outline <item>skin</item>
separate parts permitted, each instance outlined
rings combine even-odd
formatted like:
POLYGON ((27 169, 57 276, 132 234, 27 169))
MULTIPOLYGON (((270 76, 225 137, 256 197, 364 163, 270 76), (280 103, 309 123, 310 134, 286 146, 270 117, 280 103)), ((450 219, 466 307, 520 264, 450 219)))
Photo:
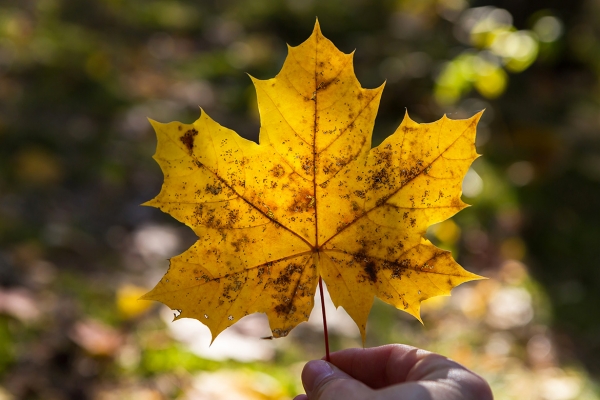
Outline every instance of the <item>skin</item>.
POLYGON ((366 349, 348 349, 330 354, 331 363, 321 360, 309 361, 303 369, 302 380, 306 393, 296 396, 294 400, 390 400, 394 399, 411 400, 493 400, 493 395, 487 382, 477 375, 459 364, 443 356, 410 346, 396 344, 366 349))

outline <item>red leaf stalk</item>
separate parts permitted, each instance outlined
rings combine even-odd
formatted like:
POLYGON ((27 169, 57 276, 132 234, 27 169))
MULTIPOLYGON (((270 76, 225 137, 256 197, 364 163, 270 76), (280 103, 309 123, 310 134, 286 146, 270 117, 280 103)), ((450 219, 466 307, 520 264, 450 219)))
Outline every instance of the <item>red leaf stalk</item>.
POLYGON ((326 353, 326 357, 325 357, 327 362, 330 362, 330 357, 329 344, 327 324, 326 317, 325 305, 323 287, 322 279, 323 278, 319 277, 319 286, 321 301, 322 312, 324 331, 325 349, 326 353))

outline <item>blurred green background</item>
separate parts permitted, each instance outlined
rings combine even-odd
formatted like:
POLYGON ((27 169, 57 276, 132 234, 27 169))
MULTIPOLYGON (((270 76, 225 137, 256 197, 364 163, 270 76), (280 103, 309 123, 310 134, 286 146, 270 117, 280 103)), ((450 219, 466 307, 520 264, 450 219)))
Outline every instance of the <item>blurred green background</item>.
MULTIPOLYGON (((463 183, 464 199, 473 206, 429 230, 430 239, 453 252, 464 268, 492 279, 461 285, 451 297, 428 301, 422 310, 425 325, 382 303, 375 304, 368 326, 368 346, 400 342, 438 351, 473 369, 490 381, 497 399, 544 400, 600 399, 600 108, 600 1, 596 0, 471 0, 188 0, 0 0, 0 399, 288 399, 302 391, 298 376, 305 361, 324 355, 319 312, 282 340, 259 340, 270 333, 264 316, 249 316, 221 335, 209 349, 209 331, 196 320, 171 321, 174 314, 164 306, 135 300, 159 280, 172 257, 194 242, 193 232, 157 210, 138 205, 157 195, 163 179, 159 168, 151 158, 157 141, 146 117, 164 122, 196 120, 200 105, 214 120, 256 141, 259 123, 254 90, 246 73, 265 80, 277 74, 286 55, 286 42, 296 46, 310 35, 317 15, 324 34, 346 53, 355 50, 355 72, 364 87, 375 87, 387 80, 374 133, 375 145, 396 128, 407 109, 417 122, 432 122, 446 113, 452 118, 463 118, 486 109, 478 130, 477 148, 484 156, 476 161, 463 183)), ((357 329, 345 314, 329 305, 333 350, 361 345, 357 329)))

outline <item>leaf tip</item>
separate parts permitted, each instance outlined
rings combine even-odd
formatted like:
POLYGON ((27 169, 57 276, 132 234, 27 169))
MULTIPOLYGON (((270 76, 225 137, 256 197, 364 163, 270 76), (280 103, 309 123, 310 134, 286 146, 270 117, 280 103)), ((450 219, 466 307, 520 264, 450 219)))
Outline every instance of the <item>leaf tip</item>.
POLYGON ((213 330, 213 328, 209 326, 209 328, 211 335, 211 339, 209 344, 209 348, 213 344, 217 337, 220 333, 213 330))
POLYGON ((473 273, 462 268, 460 280, 452 289, 464 283, 472 281, 482 280, 486 280, 490 279, 490 278, 473 273))
POLYGON ((421 317, 421 304, 420 302, 416 302, 414 306, 414 309, 412 306, 407 309, 404 310, 415 318, 424 326, 424 323, 421 317))
POLYGON ((152 294, 153 290, 151 290, 143 295, 136 300, 140 301, 138 300, 144 300, 151 301, 155 300, 152 294))
POLYGON ((470 273, 469 277, 469 281, 482 280, 486 280, 490 279, 490 278, 483 276, 472 273, 470 273))
POLYGON ((473 119, 474 119, 477 124, 481 118, 483 114, 486 109, 485 108, 479 111, 470 118, 473 119))
POLYGON ((318 15, 315 20, 315 24, 313 29, 313 33, 319 34, 323 35, 322 34, 320 27, 320 23, 319 22, 318 15))
POLYGON ((408 110, 409 109, 405 108, 405 114, 401 123, 401 125, 408 124, 413 125, 417 124, 409 115, 408 110))
POLYGON ((141 206, 145 206, 158 208, 157 202, 155 197, 154 199, 152 199, 140 204, 141 206))
POLYGON ((163 124, 155 120, 148 117, 147 116, 148 121, 154 129, 156 132, 160 126, 163 125, 163 124))
POLYGON ((194 122, 194 126, 195 125, 201 122, 206 123, 213 123, 215 122, 207 113, 202 107, 199 107, 200 111, 200 115, 199 119, 194 122))

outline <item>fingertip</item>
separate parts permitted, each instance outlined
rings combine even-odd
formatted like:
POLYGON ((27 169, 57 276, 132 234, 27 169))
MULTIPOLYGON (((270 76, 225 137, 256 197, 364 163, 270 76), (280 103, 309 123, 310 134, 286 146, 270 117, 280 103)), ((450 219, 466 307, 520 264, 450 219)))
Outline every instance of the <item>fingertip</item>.
POLYGON ((463 377, 463 379, 456 379, 459 384, 463 387, 465 392, 470 393, 471 398, 480 400, 493 400, 493 394, 490 386, 488 382, 482 377, 472 371, 465 369, 466 376, 463 377))
POLYGON ((321 360, 312 360, 307 363, 304 368, 302 372, 302 381, 307 394, 314 390, 323 380, 330 376, 334 373, 333 369, 329 363, 325 361, 321 360))
POLYGON ((307 395, 307 399, 324 400, 354 400, 367 398, 373 392, 368 386, 354 378, 338 368, 334 365, 322 360, 314 360, 308 362, 305 366, 302 373, 302 380, 307 395))

